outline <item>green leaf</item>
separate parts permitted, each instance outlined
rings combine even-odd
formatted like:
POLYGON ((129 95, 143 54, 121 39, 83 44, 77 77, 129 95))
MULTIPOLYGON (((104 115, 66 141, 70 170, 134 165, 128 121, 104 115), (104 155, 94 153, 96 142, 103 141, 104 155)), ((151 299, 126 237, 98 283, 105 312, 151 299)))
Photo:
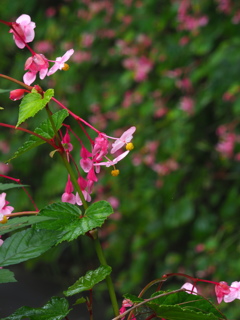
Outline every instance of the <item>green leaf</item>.
POLYGON ((4 191, 10 189, 15 188, 28 187, 28 185, 17 184, 11 183, 0 183, 0 191, 4 191))
POLYGON ((65 318, 71 310, 69 307, 68 301, 65 298, 53 297, 41 308, 33 308, 25 306, 20 308, 17 310, 11 315, 5 318, 0 319, 3 320, 19 320, 23 319, 38 320, 60 320, 65 318))
POLYGON ((0 269, 0 283, 3 283, 16 282, 16 279, 14 277, 14 273, 7 269, 0 269))
POLYGON ((51 217, 47 217, 36 215, 38 216, 28 216, 12 218, 7 221, 8 222, 4 224, 0 224, 0 235, 2 235, 9 232, 17 230, 24 227, 38 223, 42 221, 49 220, 51 219, 51 217))
MULTIPOLYGON (((157 296, 160 294, 171 293, 157 298, 148 302, 144 305, 150 308, 155 312, 158 317, 163 318, 170 320, 187 320, 185 319, 194 320, 226 320, 226 317, 208 300, 201 296, 189 294, 185 292, 170 293, 172 291, 160 292, 153 293, 152 297, 157 296)), ((141 302, 138 297, 128 294, 124 296, 135 304, 141 302)))
POLYGON ((59 242, 66 240, 71 241, 93 229, 101 226, 109 215, 113 213, 113 210, 109 203, 105 201, 100 201, 91 205, 86 211, 84 216, 81 216, 81 212, 77 206, 67 203, 55 203, 48 206, 44 208, 40 211, 39 216, 51 217, 53 220, 49 221, 45 221, 37 224, 35 228, 50 230, 57 230, 62 232, 62 236, 59 242))
POLYGON ((4 241, 4 242, 0 248, 0 267, 16 264, 36 257, 43 253, 49 249, 54 245, 55 245, 58 240, 59 234, 56 232, 45 230, 36 230, 32 228, 15 233, 4 241))
MULTIPOLYGON (((29 139, 20 147, 8 161, 10 161, 15 158, 19 156, 27 151, 32 149, 40 145, 45 143, 45 141, 33 135, 30 135, 29 139)), ((55 134, 52 127, 51 123, 49 119, 48 119, 43 122, 42 122, 38 128, 36 128, 34 132, 43 137, 47 139, 49 139, 53 138, 55 134)), ((69 115, 67 111, 63 109, 59 111, 52 115, 52 119, 55 125, 57 131, 60 129, 65 118, 69 115)))
POLYGON ((12 91, 12 89, 0 89, 0 93, 4 93, 12 91))
POLYGON ((44 108, 54 95, 54 91, 53 89, 49 89, 45 92, 43 96, 37 92, 34 88, 30 94, 25 95, 20 104, 20 107, 18 121, 16 126, 18 126, 27 119, 34 116, 37 113, 44 108))
POLYGON ((71 286, 67 290, 63 292, 66 296, 71 296, 80 292, 92 289, 96 284, 103 280, 110 274, 112 270, 110 266, 101 265, 98 269, 89 271, 82 277, 78 280, 71 286))

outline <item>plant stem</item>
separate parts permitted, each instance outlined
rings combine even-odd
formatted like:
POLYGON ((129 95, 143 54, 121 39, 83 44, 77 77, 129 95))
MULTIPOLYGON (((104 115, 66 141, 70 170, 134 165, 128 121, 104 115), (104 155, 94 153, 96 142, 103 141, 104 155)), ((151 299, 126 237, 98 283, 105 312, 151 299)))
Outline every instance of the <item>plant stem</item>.
MULTIPOLYGON (((110 297, 113 309, 115 316, 118 316, 119 314, 119 307, 117 301, 116 295, 111 277, 109 274, 107 277, 106 275, 106 281, 110 297)), ((102 265, 108 266, 108 265, 105 258, 97 233, 97 230, 95 230, 95 233, 93 238, 94 244, 95 249, 99 260, 102 265)))
MULTIPOLYGON (((74 173, 72 168, 67 159, 65 153, 61 152, 60 153, 61 157, 68 172, 71 178, 71 182, 72 182, 75 188, 78 193, 83 205, 83 206, 85 210, 89 207, 88 206, 84 197, 81 189, 80 188, 74 173)), ((61 144, 61 140, 60 138, 54 122, 52 118, 52 114, 47 104, 46 109, 49 120, 51 124, 57 140, 57 142, 62 148, 61 144)))

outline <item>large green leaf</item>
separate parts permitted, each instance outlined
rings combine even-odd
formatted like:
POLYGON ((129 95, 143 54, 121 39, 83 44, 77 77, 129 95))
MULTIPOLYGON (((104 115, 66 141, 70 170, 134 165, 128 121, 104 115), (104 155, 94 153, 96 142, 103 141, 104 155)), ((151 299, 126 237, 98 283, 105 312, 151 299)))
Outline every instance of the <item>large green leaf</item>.
POLYGON ((27 119, 34 116, 35 114, 44 108, 54 95, 54 91, 53 89, 49 89, 42 95, 38 93, 34 88, 30 94, 25 95, 20 104, 20 107, 18 121, 16 126, 18 126, 27 119))
POLYGON ((88 271, 86 274, 76 281, 73 285, 68 288, 69 289, 63 292, 67 296, 71 296, 80 292, 92 289, 96 284, 103 280, 110 274, 112 270, 110 266, 106 266, 102 265, 97 269, 88 271))
POLYGON ((0 269, 0 283, 3 283, 16 282, 16 279, 14 277, 14 273, 7 269, 0 269))
POLYGON ((50 217, 54 220, 41 222, 36 225, 36 228, 42 229, 53 230, 57 230, 62 232, 62 236, 59 242, 66 240, 71 241, 93 229, 101 226, 109 215, 113 213, 113 210, 109 203, 105 201, 100 201, 91 205, 86 211, 84 216, 81 216, 81 212, 77 206, 67 203, 55 203, 48 206, 42 209, 39 214, 41 216, 50 217))
POLYGON ((65 298, 53 297, 41 308, 33 308, 25 306, 20 308, 17 310, 11 315, 5 318, 0 319, 3 320, 19 320, 23 319, 38 320, 59 320, 64 319, 71 310, 69 307, 68 301, 65 298))
MULTIPOLYGON (((30 135, 29 139, 20 147, 8 161, 8 162, 29 150, 34 148, 40 145, 45 143, 45 141, 36 136, 32 135, 30 135)), ((38 128, 36 128, 34 132, 43 137, 47 139, 49 139, 53 138, 55 134, 50 121, 49 119, 48 119, 43 122, 42 122, 38 128)), ((64 120, 68 115, 67 111, 63 109, 59 111, 52 115, 52 119, 55 125, 56 130, 60 129, 64 120)))
POLYGON ((36 215, 38 216, 28 216, 12 218, 7 221, 8 222, 4 224, 0 224, 0 235, 2 235, 9 232, 31 225, 35 224, 41 221, 50 220, 51 218, 52 217, 47 217, 36 215))
MULTIPOLYGON (((208 300, 201 296, 189 294, 183 291, 183 292, 172 293, 169 291, 164 292, 157 292, 152 295, 152 297, 167 293, 167 294, 145 303, 144 305, 148 307, 154 311, 158 317, 170 320, 203 320, 223 320, 227 318, 208 300)), ((124 296, 130 300, 134 303, 140 303, 141 301, 139 298, 128 294, 124 296)))
POLYGON ((59 233, 53 231, 45 230, 36 230, 32 228, 26 230, 20 231, 14 234, 5 240, 0 249, 0 267, 16 264, 36 257, 43 253, 51 247, 58 242, 59 233))

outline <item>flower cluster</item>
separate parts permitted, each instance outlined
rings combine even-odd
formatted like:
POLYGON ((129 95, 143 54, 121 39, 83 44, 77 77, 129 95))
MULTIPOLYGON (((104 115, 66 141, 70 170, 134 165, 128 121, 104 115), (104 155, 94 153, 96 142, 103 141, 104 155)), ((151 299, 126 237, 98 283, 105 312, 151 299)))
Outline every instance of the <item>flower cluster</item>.
MULTIPOLYGON (((118 162, 124 158, 134 147, 131 141, 136 128, 133 126, 127 130, 118 138, 107 136, 105 133, 99 132, 97 137, 91 142, 91 149, 90 151, 85 147, 81 140, 80 160, 79 165, 83 172, 86 173, 86 178, 83 178, 79 170, 79 173, 77 182, 81 191, 85 201, 91 201, 91 197, 90 195, 92 192, 94 183, 98 181, 97 174, 99 174, 101 166, 113 167, 111 174, 116 177, 119 173, 119 170, 115 166, 118 162), (113 154, 118 153, 123 146, 127 147, 125 152, 119 153, 115 159, 110 159, 108 153, 113 154), (114 141, 111 146, 109 139, 113 139, 114 141)), ((78 193, 73 194, 74 188, 69 175, 65 188, 65 191, 62 196, 62 202, 68 202, 74 204, 82 205, 82 200, 78 193)), ((62 140, 62 144, 68 156, 68 162, 71 158, 69 153, 73 150, 73 146, 70 141, 70 136, 67 131, 62 140)))
POLYGON ((43 54, 36 53, 33 49, 29 47, 28 43, 32 42, 34 38, 35 34, 34 30, 36 25, 31 19, 29 15, 23 14, 15 22, 11 23, 11 28, 9 32, 13 34, 13 38, 17 46, 21 49, 27 47, 33 56, 28 58, 25 64, 25 70, 27 70, 23 78, 24 84, 30 85, 34 82, 38 73, 41 80, 48 76, 50 76, 58 70, 68 70, 69 66, 65 63, 71 56, 74 52, 73 48, 69 50, 61 57, 58 57, 54 60, 50 60, 46 58, 43 54), (49 70, 49 62, 53 62, 54 64, 49 70))
MULTIPOLYGON (((239 299, 240 301, 240 282, 236 281, 232 282, 233 283, 229 286, 225 281, 220 281, 222 282, 215 283, 215 292, 219 305, 223 300, 226 304, 227 303, 234 301, 235 299, 239 299)), ((198 294, 198 291, 195 285, 192 284, 187 282, 181 288, 187 290, 185 291, 191 294, 198 294)))

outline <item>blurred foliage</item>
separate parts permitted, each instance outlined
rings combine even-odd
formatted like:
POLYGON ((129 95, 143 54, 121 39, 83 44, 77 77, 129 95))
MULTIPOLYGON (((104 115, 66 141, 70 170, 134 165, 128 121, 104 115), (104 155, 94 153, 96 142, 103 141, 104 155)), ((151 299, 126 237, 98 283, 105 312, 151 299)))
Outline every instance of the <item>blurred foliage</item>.
MULTIPOLYGON (((59 72, 50 77, 35 82, 45 89, 54 88, 56 98, 64 103, 74 112, 107 134, 118 136, 127 128, 133 125, 137 127, 134 139, 135 150, 119 164, 120 176, 116 178, 112 177, 109 169, 102 169, 101 178, 94 190, 95 200, 104 199, 117 204, 115 218, 108 221, 101 232, 102 241, 106 249, 107 260, 115 271, 114 275, 119 293, 130 291, 136 293, 149 281, 169 272, 182 272, 214 280, 231 282, 239 279, 239 259, 240 245, 238 231, 240 200, 239 194, 240 180, 238 176, 240 169, 239 154, 240 72, 239 5, 230 3, 224 10, 223 1, 196 0, 192 1, 141 0, 109 1, 71 0, 61 1, 25 1, 13 2, 2 0, 0 12, 2 20, 13 21, 23 13, 29 14, 37 26, 33 49, 46 48, 45 54, 50 60, 60 56, 72 46, 75 50, 68 72, 59 72), (187 12, 180 11, 185 2, 187 12)), ((48 146, 42 146, 9 163, 10 175, 21 179, 23 183, 31 185, 30 191, 39 207, 60 199, 67 179, 65 171, 56 156, 52 159, 48 156, 51 151, 48 146)), ((84 270, 95 261, 94 253, 89 248, 88 239, 79 239, 79 243, 70 247, 63 244, 60 251, 51 252, 42 258, 27 263, 27 267, 42 270, 50 267, 57 277, 78 275, 79 268, 84 270)), ((28 49, 17 49, 6 26, 1 24, 0 72, 22 80, 24 62, 29 56, 28 49)), ((2 154, 2 161, 6 160, 27 138, 25 133, 1 128, 0 137, 10 146, 10 151, 2 154)), ((5 110, 1 112, 1 121, 16 125, 18 104, 9 100, 8 93, 1 93, 0 104, 5 110)), ((29 209, 29 204, 22 190, 11 190, 8 199, 17 210, 29 209)), ((238 303, 223 307, 230 319, 240 317, 238 303)), ((33 130, 45 116, 43 110, 38 120, 30 120, 25 126, 33 130)), ((15 89, 16 85, 1 79, 0 89, 15 89)), ((75 155, 79 159, 79 149, 76 144, 75 155)), ((74 127, 74 121, 68 118, 67 123, 74 127)), ((52 102, 52 109, 57 108, 52 102)))

